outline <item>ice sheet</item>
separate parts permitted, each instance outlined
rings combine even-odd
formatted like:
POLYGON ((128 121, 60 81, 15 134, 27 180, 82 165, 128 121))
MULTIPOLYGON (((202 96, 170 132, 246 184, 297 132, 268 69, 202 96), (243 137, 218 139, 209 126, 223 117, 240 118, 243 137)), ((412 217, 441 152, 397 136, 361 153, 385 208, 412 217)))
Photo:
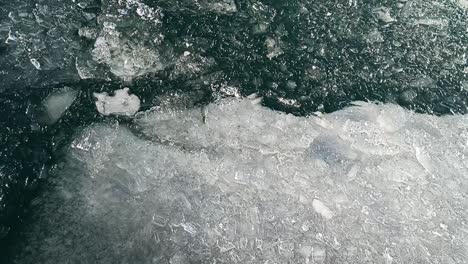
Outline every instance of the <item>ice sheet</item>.
POLYGON ((230 99, 207 106, 204 110, 194 109, 180 111, 166 110, 138 114, 135 127, 130 129, 115 124, 91 126, 78 135, 69 148, 66 162, 58 167, 52 180, 55 187, 36 200, 34 208, 36 223, 27 229, 24 249, 17 259, 17 263, 39 262, 48 263, 238 263, 466 263, 468 255, 468 185, 468 116, 437 117, 412 113, 397 106, 360 103, 341 111, 319 117, 297 117, 273 111, 260 106, 257 99, 230 99))

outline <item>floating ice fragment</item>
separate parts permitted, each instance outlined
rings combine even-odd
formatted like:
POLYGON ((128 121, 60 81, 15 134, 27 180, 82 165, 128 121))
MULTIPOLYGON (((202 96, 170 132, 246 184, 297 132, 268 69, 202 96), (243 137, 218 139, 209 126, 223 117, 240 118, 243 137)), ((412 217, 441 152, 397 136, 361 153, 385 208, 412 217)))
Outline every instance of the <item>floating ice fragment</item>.
POLYGON ((321 215, 323 217, 328 220, 332 218, 333 216, 333 214, 331 210, 324 204, 319 200, 318 199, 314 199, 312 203, 312 205, 315 211, 321 215))
POLYGON ((220 0, 222 1, 218 1, 215 3, 208 3, 208 7, 207 8, 212 11, 220 13, 232 13, 237 12, 237 7, 234 1, 235 0, 220 0))
POLYGON ((14 44, 17 40, 17 38, 11 30, 10 30, 8 34, 8 36, 6 40, 5 41, 6 44, 14 44))
POLYGON ((368 34, 367 41, 370 43, 379 43, 384 41, 384 38, 380 31, 376 28, 368 34))
POLYGON ((96 38, 98 34, 97 30, 93 28, 85 27, 81 27, 83 28, 79 28, 78 32, 79 36, 88 39, 96 39, 96 38))
POLYGON ((267 58, 271 60, 271 59, 279 56, 283 54, 283 52, 281 48, 279 47, 278 42, 274 39, 270 37, 268 37, 265 42, 265 44, 267 48, 268 54, 267 53, 267 58))
POLYGON ((391 11, 389 8, 385 7, 379 7, 381 8, 376 8, 373 10, 373 14, 375 14, 378 19, 385 23, 389 23, 396 22, 396 19, 392 17, 390 13, 391 11))
POLYGON ((30 61, 33 66, 38 70, 41 70, 41 65, 37 59, 33 58, 31 58, 30 61))
POLYGON ((140 106, 140 99, 135 95, 128 95, 129 88, 123 88, 125 89, 116 90, 114 96, 109 96, 106 92, 102 93, 93 93, 94 96, 97 100, 95 104, 99 113, 106 116, 113 114, 116 115, 121 115, 130 116, 135 114, 139 110, 140 106))
POLYGON ((126 81, 130 81, 137 77, 162 70, 164 66, 158 49, 150 45, 145 45, 141 43, 134 43, 125 38, 120 31, 117 30, 117 24, 115 23, 107 21, 103 23, 103 28, 96 40, 92 52, 93 59, 98 63, 107 65, 113 74, 126 81))
POLYGON ((239 89, 237 87, 226 85, 222 85, 220 89, 220 93, 225 96, 240 97, 241 95, 239 89))
POLYGON ((75 100, 78 94, 78 92, 68 87, 65 87, 59 91, 51 94, 43 100, 43 104, 45 108, 47 115, 45 123, 52 124, 58 121, 69 107, 70 107, 75 100))
POLYGON ((444 28, 448 26, 448 21, 444 19, 436 19, 427 18, 423 19, 420 19, 414 22, 415 25, 433 26, 437 26, 442 27, 444 28))

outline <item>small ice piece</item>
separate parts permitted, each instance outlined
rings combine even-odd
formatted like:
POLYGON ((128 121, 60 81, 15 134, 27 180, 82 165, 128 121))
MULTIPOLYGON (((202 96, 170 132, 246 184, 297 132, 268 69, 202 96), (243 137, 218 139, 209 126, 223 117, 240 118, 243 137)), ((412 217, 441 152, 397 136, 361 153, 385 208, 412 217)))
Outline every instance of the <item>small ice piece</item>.
POLYGON ((93 28, 85 27, 81 27, 83 28, 79 28, 78 32, 79 36, 88 39, 96 39, 98 34, 97 30, 93 28))
POLYGON ((140 44, 130 45, 120 38, 121 33, 115 30, 116 24, 105 21, 103 30, 101 35, 97 37, 92 52, 93 59, 97 62, 109 66, 111 72, 115 75, 127 81, 130 81, 136 77, 155 71, 162 69, 157 52, 140 44))
POLYGON ((95 104, 99 113, 106 116, 113 114, 114 115, 121 115, 130 116, 135 114, 139 110, 140 106, 140 99, 135 95, 128 95, 129 88, 123 88, 115 91, 115 96, 109 96, 106 92, 102 93, 92 93, 97 100, 95 104))
POLYGON ((47 115, 46 119, 46 123, 52 124, 58 121, 69 107, 70 107, 75 100, 79 92, 68 87, 65 87, 59 91, 51 94, 43 100, 42 104, 45 108, 47 115))
POLYGON ((14 44, 17 40, 17 38, 11 30, 10 30, 8 34, 8 36, 6 40, 5 41, 6 44, 14 44))
POLYGON ((370 43, 379 43, 384 41, 384 38, 380 31, 376 28, 368 34, 367 41, 370 43))
POLYGON ((333 214, 331 210, 323 203, 319 200, 318 199, 314 199, 312 203, 312 205, 315 211, 323 217, 328 220, 332 218, 333 216, 333 214))
POLYGON ((385 7, 381 7, 379 8, 375 8, 373 11, 373 12, 379 20, 385 23, 389 23, 396 22, 396 19, 391 16, 391 11, 389 8, 385 7))
POLYGON ((223 14, 232 13, 237 12, 237 7, 234 1, 235 0, 221 0, 223 1, 218 1, 215 3, 207 3, 208 5, 208 9, 215 12, 223 14))
POLYGON ((220 93, 225 96, 238 97, 239 99, 241 95, 239 89, 237 87, 226 85, 222 85, 220 89, 220 93))
POLYGON ((36 59, 35 58, 31 58, 30 61, 33 66, 38 70, 41 70, 41 66, 40 62, 36 59))
POLYGON ((415 21, 414 24, 416 25, 433 26, 437 26, 445 28, 448 26, 448 21, 444 19, 436 19, 427 18, 423 19, 420 19, 415 21))
POLYGON ((267 58, 271 60, 271 59, 279 56, 283 54, 283 53, 282 49, 278 46, 278 44, 276 40, 270 37, 268 37, 265 42, 265 44, 267 48, 268 54, 267 53, 267 58))

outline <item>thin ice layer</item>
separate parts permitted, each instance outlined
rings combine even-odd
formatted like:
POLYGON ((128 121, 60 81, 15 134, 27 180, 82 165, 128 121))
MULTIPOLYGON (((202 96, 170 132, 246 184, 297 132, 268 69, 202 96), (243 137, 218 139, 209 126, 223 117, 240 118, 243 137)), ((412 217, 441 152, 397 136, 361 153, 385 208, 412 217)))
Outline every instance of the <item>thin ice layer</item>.
POLYGON ((62 263, 66 261, 85 263, 434 263, 465 263, 468 255, 467 197, 468 193, 468 116, 437 117, 412 113, 394 105, 377 105, 362 103, 338 112, 320 117, 301 118, 269 110, 257 104, 258 100, 235 99, 210 105, 203 110, 197 109, 140 114, 137 121, 138 135, 119 125, 95 125, 84 130, 72 143, 68 151, 67 160, 52 180, 55 187, 35 202, 35 224, 28 229, 24 250, 16 262, 62 263))

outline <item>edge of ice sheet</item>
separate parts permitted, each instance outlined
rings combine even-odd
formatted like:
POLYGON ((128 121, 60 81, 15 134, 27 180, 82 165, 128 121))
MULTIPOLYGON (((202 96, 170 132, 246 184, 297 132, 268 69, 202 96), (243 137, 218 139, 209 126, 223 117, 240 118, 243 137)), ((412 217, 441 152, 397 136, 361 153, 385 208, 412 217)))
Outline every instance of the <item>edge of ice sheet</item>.
POLYGON ((468 116, 451 116, 439 117, 415 114, 394 105, 376 105, 364 103, 321 117, 303 118, 272 111, 249 99, 233 99, 206 106, 204 123, 200 109, 140 113, 135 121, 144 137, 138 137, 124 127, 99 124, 87 128, 72 142, 65 165, 56 174, 54 188, 35 202, 41 206, 36 211, 37 223, 30 227, 26 241, 27 251, 18 262, 60 263, 64 261, 114 263, 187 263, 194 260, 203 263, 356 263, 465 263, 468 247, 467 205, 468 185, 468 116))

